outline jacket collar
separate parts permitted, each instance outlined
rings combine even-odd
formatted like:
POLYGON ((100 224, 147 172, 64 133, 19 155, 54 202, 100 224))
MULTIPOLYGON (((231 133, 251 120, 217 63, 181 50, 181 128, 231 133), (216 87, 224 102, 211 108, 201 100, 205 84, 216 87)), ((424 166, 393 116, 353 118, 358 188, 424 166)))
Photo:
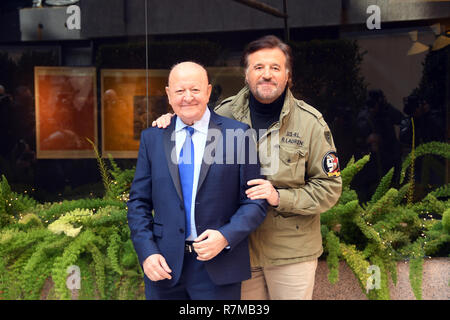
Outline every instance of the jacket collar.
MULTIPOLYGON (((234 118, 239 121, 246 123, 252 127, 251 123, 249 103, 249 95, 250 93, 247 85, 240 90, 236 96, 232 99, 231 103, 231 111, 234 118)), ((286 91, 286 95, 280 115, 279 124, 281 124, 288 119, 287 117, 291 110, 295 105, 295 99, 292 93, 289 88, 286 91)))

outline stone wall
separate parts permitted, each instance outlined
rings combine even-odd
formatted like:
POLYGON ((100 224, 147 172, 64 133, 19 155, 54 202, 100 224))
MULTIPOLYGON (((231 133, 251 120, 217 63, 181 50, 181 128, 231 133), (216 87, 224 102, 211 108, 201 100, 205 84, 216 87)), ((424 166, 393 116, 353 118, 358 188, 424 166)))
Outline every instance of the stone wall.
MULTIPOLYGON (((331 285, 327 278, 328 272, 328 268, 325 260, 319 260, 316 274, 313 300, 367 300, 367 298, 361 289, 355 276, 346 263, 340 261, 339 272, 339 280, 335 285, 331 285)), ((422 300, 450 300, 450 258, 433 258, 424 260, 423 270, 422 295, 422 300)), ((408 262, 399 262, 397 268, 398 279, 396 287, 390 280, 390 288, 391 300, 415 300, 409 281, 409 266, 408 262)))

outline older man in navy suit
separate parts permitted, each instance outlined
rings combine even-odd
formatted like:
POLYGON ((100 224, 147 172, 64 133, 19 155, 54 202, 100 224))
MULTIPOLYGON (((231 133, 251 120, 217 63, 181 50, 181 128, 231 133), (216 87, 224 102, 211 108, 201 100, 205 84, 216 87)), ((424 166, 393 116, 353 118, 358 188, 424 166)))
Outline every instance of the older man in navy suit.
POLYGON ((172 68, 166 90, 170 103, 177 117, 167 129, 149 128, 142 132, 135 176, 132 184, 128 206, 128 221, 134 246, 145 274, 146 299, 240 299, 241 282, 251 277, 247 236, 264 220, 267 205, 266 200, 250 200, 246 195, 247 181, 261 177, 254 140, 248 133, 248 125, 219 116, 207 108, 211 90, 206 70, 198 64, 191 62, 183 62, 172 68))

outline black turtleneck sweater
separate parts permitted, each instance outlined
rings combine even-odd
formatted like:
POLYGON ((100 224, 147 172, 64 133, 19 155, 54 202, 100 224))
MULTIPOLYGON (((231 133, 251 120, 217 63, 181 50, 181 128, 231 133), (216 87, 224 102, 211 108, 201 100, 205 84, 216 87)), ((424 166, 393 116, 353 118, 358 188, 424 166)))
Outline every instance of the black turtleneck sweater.
POLYGON ((258 139, 259 141, 260 135, 259 129, 263 129, 267 130, 273 123, 279 121, 281 110, 283 106, 286 93, 286 89, 282 95, 270 104, 264 104, 260 102, 255 98, 251 92, 250 93, 249 101, 250 115, 252 126, 256 131, 258 139))

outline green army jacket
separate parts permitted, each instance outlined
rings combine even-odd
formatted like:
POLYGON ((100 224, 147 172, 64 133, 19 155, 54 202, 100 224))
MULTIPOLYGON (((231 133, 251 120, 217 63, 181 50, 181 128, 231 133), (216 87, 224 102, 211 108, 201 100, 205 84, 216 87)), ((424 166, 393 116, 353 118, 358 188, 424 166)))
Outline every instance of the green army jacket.
MULTIPOLYGON (((263 173, 279 192, 280 200, 278 207, 269 207, 265 221, 250 235, 250 254, 252 267, 278 265, 317 259, 323 252, 320 228, 320 213, 330 209, 340 198, 342 183, 335 147, 331 133, 320 112, 302 101, 295 99, 288 88, 279 121, 273 124, 257 141, 258 151, 263 173)), ((249 89, 245 86, 238 94, 222 101, 215 109, 216 113, 251 125, 249 105, 249 89)))

